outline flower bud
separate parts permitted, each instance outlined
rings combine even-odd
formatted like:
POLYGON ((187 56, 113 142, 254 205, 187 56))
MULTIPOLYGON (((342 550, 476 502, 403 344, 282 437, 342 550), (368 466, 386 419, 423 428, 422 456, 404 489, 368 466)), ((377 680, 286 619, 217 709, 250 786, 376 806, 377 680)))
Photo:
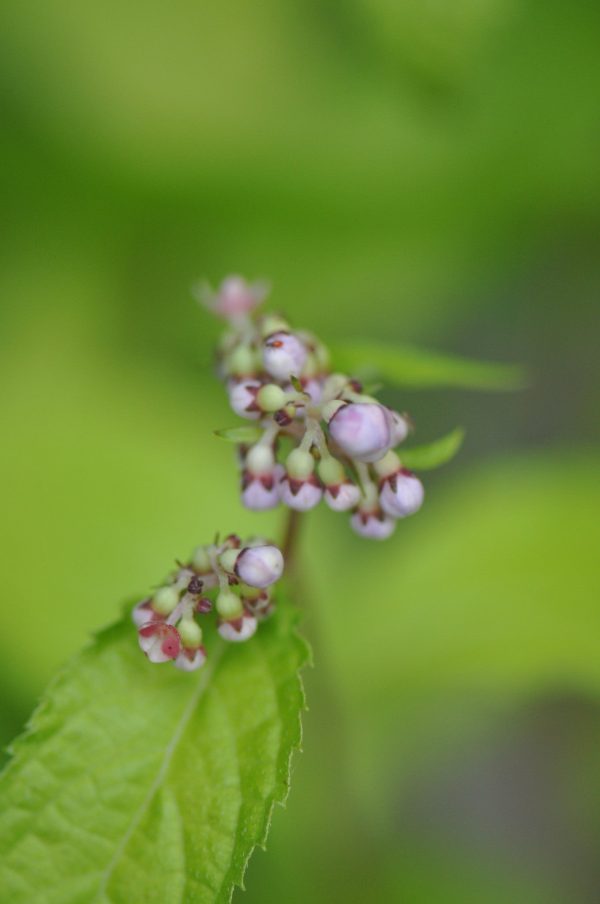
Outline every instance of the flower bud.
POLYGON ((230 642, 243 642, 251 638, 257 630, 257 619, 251 615, 245 614, 234 620, 224 620, 218 626, 218 632, 224 639, 230 642))
POLYGON ((341 512, 350 510, 356 507, 360 501, 361 495, 359 488, 349 480, 346 480, 340 484, 326 487, 324 496, 326 504, 333 510, 341 512))
POLYGON ((177 627, 180 636, 181 642, 184 648, 196 648, 201 645, 203 632, 201 628, 194 619, 192 615, 181 619, 177 627))
POLYGON ((283 503, 299 512, 306 512, 320 503, 323 493, 323 489, 313 473, 307 480, 297 480, 292 477, 284 476, 279 483, 279 497, 283 503))
POLYGON ((174 586, 165 586, 158 589, 155 593, 152 599, 152 607, 159 615, 166 616, 170 615, 176 607, 179 601, 179 594, 174 586))
POLYGON ((206 574, 212 571, 212 566, 208 550, 206 546, 199 546, 194 551, 192 555, 192 568, 197 572, 201 574, 206 574))
POLYGON ((235 573, 244 583, 252 587, 264 589, 279 580, 283 572, 284 563, 281 551, 273 544, 253 547, 247 547, 240 552, 235 566, 235 573))
POLYGON ((329 423, 329 430, 331 438, 348 457, 363 462, 375 462, 388 451, 392 440, 391 417, 386 408, 376 403, 368 403, 360 402, 346 404, 335 412, 329 423))
POLYGON ((232 574, 234 573, 236 562, 240 554, 239 549, 231 548, 225 550, 219 557, 219 564, 225 572, 232 574))
POLYGON ((313 474, 315 465, 314 459, 310 452, 297 448, 292 451, 288 456, 286 460, 286 471, 289 477, 299 480, 306 480, 313 474))
POLYGON ((396 525, 396 521, 379 510, 365 511, 360 509, 352 515, 350 523, 354 531, 365 538, 380 540, 386 539, 394 532, 396 525))
POLYGON ((230 620, 239 618, 243 613, 243 606, 239 597, 231 591, 224 590, 219 593, 216 600, 216 609, 220 617, 225 620, 230 620))
POLYGON ((203 666, 206 661, 206 652, 204 647, 200 646, 196 648, 183 648, 173 663, 178 669, 189 672, 194 671, 203 666))
POLYGON ((152 663, 162 663, 174 659, 179 655, 181 648, 180 635, 174 626, 161 622, 154 622, 142 626, 138 632, 139 645, 152 663))
POLYGON ((250 312, 262 302, 270 290, 268 284, 262 282, 248 283, 243 277, 232 275, 225 278, 221 283, 218 290, 214 293, 207 285, 201 289, 202 299, 208 308, 212 310, 218 315, 227 319, 236 319, 250 312))
POLYGON ((261 385, 258 381, 246 381, 233 383, 229 390, 229 402, 232 409, 238 416, 248 419, 260 419, 261 415, 261 411, 256 401, 256 397, 261 385))
POLYGON ((258 391, 256 397, 256 402, 261 411, 267 413, 273 413, 283 408, 286 403, 286 394, 282 388, 276 384, 269 383, 262 386, 258 391))
POLYGON ((307 350, 301 341, 292 333, 280 331, 273 334, 266 338, 263 345, 263 364, 268 373, 278 380, 287 380, 291 376, 300 374, 307 358, 307 350))
POLYGON ((395 518, 402 518, 414 513, 421 507, 424 499, 424 489, 420 480, 411 472, 406 469, 401 470, 384 480, 382 486, 380 496, 381 506, 386 513, 395 518))
POLYGON ((410 423, 408 419, 394 410, 388 409, 388 412, 391 418, 391 448, 394 448, 403 442, 410 432, 410 423))
POLYGON ((279 504, 279 482, 284 472, 283 466, 275 463, 275 458, 272 448, 259 443, 249 449, 244 463, 245 467, 242 473, 242 503, 246 508, 257 511, 269 510, 279 504))
POLYGON ((151 599, 146 599, 135 606, 132 612, 132 619, 135 625, 139 628, 152 622, 159 622, 164 620, 164 616, 157 613, 153 608, 151 599))
POLYGON ((246 378, 254 376, 260 368, 260 363, 254 349, 249 345, 240 343, 224 357, 222 364, 222 368, 225 374, 232 377, 239 378, 246 378))

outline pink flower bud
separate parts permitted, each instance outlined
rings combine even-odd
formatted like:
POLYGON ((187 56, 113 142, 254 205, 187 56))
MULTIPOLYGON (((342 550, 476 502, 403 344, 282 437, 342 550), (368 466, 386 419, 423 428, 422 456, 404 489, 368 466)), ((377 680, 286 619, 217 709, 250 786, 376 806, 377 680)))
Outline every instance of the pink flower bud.
POLYGON ((351 525, 354 531, 365 538, 380 540, 387 539, 395 531, 396 523, 394 519, 386 515, 381 510, 364 511, 360 509, 351 516, 351 525))
POLYGON ((281 552, 274 544, 243 548, 238 557, 235 566, 235 572, 238 578, 252 587, 263 589, 278 581, 283 572, 284 562, 281 552))
POLYGON ((322 498, 323 492, 321 485, 315 475, 311 475, 308 479, 304 480, 295 479, 287 475, 280 481, 279 488, 281 501, 290 508, 300 511, 306 511, 316 506, 322 498))
POLYGON ((350 510, 356 507, 360 500, 360 491, 358 487, 350 481, 345 481, 340 484, 327 486, 325 490, 325 500, 327 504, 332 510, 341 512, 350 510))
POLYGON ((383 509, 386 513, 395 518, 402 518, 414 513, 421 507, 424 499, 424 489, 420 480, 411 472, 406 469, 401 470, 387 478, 383 481, 380 496, 380 502, 383 509))
POLYGON ((229 387, 229 400, 232 410, 239 416, 248 419, 258 419, 262 416, 262 412, 256 402, 256 396, 261 384, 257 381, 246 381, 232 382, 229 387))
POLYGON ((254 616, 246 614, 237 619, 229 621, 222 621, 218 626, 218 632, 224 639, 230 642, 243 642, 251 638, 257 630, 257 620, 254 616))
POLYGON ((279 464, 275 464, 271 472, 255 475, 246 469, 242 475, 242 502, 245 507, 254 511, 264 511, 276 507, 280 502, 280 489, 279 482, 285 473, 285 469, 279 464))
POLYGON ((263 349, 263 359, 264 367, 270 375, 279 380, 288 380, 292 375, 299 376, 307 358, 307 350, 301 341, 294 334, 285 332, 277 332, 268 337, 264 342, 263 349))
POLYGON ((387 409, 377 403, 366 403, 361 402, 347 404, 337 409, 329 422, 329 430, 331 438, 348 457, 363 462, 374 462, 381 458, 389 449, 392 441, 392 425, 391 416, 387 409))
POLYGON ((250 312, 262 302, 270 290, 268 284, 261 282, 250 284, 240 276, 232 275, 225 278, 215 293, 209 286, 202 287, 199 294, 207 307, 219 316, 228 319, 235 319, 250 312))
POLYGON ((141 627, 138 632, 139 645, 152 663, 162 663, 174 659, 180 654, 181 644, 179 633, 174 626, 161 622, 152 622, 141 627))
POLYGON ((404 416, 395 411, 388 409, 391 420, 391 448, 394 448, 404 441, 410 431, 410 421, 404 416))
POLYGON ((197 670, 205 664, 206 660, 206 652, 204 647, 201 646, 197 648, 183 648, 174 661, 174 665, 181 670, 189 672, 197 670))

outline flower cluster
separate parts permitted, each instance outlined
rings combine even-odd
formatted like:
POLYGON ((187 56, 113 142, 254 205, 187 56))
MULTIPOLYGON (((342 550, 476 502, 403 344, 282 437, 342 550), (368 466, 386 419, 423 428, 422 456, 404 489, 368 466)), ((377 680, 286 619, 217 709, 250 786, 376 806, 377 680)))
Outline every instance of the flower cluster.
POLYGON ((251 510, 266 510, 281 504, 303 512, 316 506, 322 498, 332 510, 351 512, 351 527, 364 538, 385 539, 394 531, 397 520, 418 511, 425 495, 420 480, 403 466, 394 450, 409 434, 412 425, 407 416, 389 409, 364 391, 359 382, 345 375, 331 372, 328 350, 313 334, 295 330, 279 315, 262 315, 256 310, 268 291, 266 284, 247 284, 241 277, 231 276, 224 280, 216 292, 205 287, 202 298, 209 309, 229 323, 218 349, 218 372, 226 385, 231 407, 240 417, 257 422, 263 433, 253 445, 240 444, 242 503, 251 510))
POLYGON ((200 668, 207 659, 203 641, 202 617, 216 609, 218 632, 225 640, 233 642, 247 641, 254 634, 260 621, 268 617, 273 610, 271 587, 282 575, 284 564, 283 555, 277 547, 259 538, 243 544, 237 535, 230 535, 221 543, 197 547, 188 564, 180 564, 167 582, 134 607, 132 618, 137 627, 140 646, 150 661, 156 663, 171 661, 180 669, 190 671, 200 668))

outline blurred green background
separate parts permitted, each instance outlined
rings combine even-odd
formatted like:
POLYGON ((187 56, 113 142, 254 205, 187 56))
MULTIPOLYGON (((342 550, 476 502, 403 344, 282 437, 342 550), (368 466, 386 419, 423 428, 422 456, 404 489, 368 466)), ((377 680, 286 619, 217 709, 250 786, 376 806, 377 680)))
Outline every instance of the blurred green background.
POLYGON ((388 401, 412 412, 424 442, 461 423, 468 431, 466 449, 452 465, 427 477, 428 505, 384 546, 354 538, 344 518, 322 510, 310 514, 303 537, 309 634, 315 641, 317 668, 306 675, 309 700, 303 756, 296 758, 288 811, 276 813, 268 854, 256 853, 247 876, 246 902, 590 903, 600 901, 600 587, 598 562, 600 359, 598 352, 600 184, 600 6, 595 2, 491 0, 341 0, 103 3, 5 1, 0 8, 0 230, 0 393, 2 494, 0 668, 3 742, 18 732, 51 673, 128 599, 161 577, 173 559, 222 530, 278 532, 282 514, 255 516, 239 507, 231 450, 212 437, 212 429, 233 423, 209 364, 218 326, 194 306, 188 288, 198 275, 217 280, 230 271, 273 279, 273 306, 328 340, 369 335, 487 359, 524 362, 533 377, 529 389, 515 394, 385 390, 388 401))

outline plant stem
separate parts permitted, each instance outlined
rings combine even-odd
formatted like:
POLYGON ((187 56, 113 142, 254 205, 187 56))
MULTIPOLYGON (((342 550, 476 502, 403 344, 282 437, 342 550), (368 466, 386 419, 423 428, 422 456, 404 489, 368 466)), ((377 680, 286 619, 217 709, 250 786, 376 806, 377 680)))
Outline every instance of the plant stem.
POLYGON ((289 509, 283 535, 282 551, 288 574, 292 575, 295 570, 299 533, 301 521, 301 512, 291 509, 289 509))

